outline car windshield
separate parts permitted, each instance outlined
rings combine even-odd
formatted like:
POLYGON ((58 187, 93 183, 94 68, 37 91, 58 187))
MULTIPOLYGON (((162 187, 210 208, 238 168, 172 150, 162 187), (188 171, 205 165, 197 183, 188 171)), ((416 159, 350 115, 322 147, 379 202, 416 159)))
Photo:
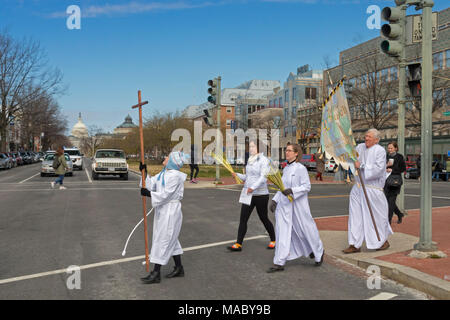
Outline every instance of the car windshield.
POLYGON ((303 155, 302 158, 304 160, 310 160, 311 159, 311 155, 303 155))
POLYGON ((120 151, 108 150, 104 150, 100 151, 97 151, 95 158, 120 158, 125 159, 125 155, 124 152, 120 151))
MULTIPOLYGON (((44 161, 53 161, 55 156, 54 152, 53 154, 49 154, 45 157, 44 161)), ((65 154, 65 157, 66 161, 69 161, 70 159, 69 155, 67 154, 65 154)))
POLYGON ((65 153, 69 154, 71 156, 81 156, 81 154, 79 150, 65 150, 65 153))

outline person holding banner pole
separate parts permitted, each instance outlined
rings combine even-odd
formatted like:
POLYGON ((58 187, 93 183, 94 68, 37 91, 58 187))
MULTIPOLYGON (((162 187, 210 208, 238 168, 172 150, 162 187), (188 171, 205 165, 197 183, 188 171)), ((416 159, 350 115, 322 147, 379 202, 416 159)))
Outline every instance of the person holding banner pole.
POLYGON ((386 152, 378 143, 380 139, 380 134, 378 130, 374 129, 369 129, 365 135, 365 143, 359 144, 356 148, 358 155, 358 159, 353 163, 358 173, 355 177, 355 184, 352 189, 350 195, 348 230, 348 237, 349 247, 342 251, 346 254, 359 252, 364 240, 368 249, 384 250, 389 248, 388 238, 393 232, 390 226, 388 218, 388 203, 384 193, 384 188, 386 177, 386 152))

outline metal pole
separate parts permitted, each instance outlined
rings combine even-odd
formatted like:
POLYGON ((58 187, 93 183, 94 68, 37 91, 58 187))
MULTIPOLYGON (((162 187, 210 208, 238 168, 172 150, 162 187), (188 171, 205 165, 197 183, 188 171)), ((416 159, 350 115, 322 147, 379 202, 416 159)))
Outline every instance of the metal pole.
POLYGON ((432 242, 432 185, 431 181, 432 165, 432 8, 435 3, 431 0, 424 0, 422 3, 423 12, 422 10, 422 94, 421 98, 422 108, 421 115, 422 119, 421 136, 421 196, 420 233, 420 238, 419 243, 415 244, 414 248, 421 251, 432 251, 437 250, 436 244, 432 242))
MULTIPOLYGON (((220 155, 223 153, 222 147, 221 130, 220 116, 221 114, 221 79, 220 75, 217 79, 217 101, 216 99, 217 107, 217 129, 216 142, 217 148, 216 153, 220 155)), ((216 160, 216 182, 217 184, 220 180, 220 166, 218 162, 216 160)))
MULTIPOLYGON (((399 146, 398 152, 404 156, 406 161, 405 144, 405 97, 406 75, 406 13, 407 5, 403 5, 399 8, 402 10, 401 26, 403 30, 402 33, 402 39, 399 40, 402 42, 402 50, 399 61, 399 82, 398 105, 398 132, 397 136, 398 148, 399 146)), ((402 212, 404 212, 404 186, 400 188, 400 193, 397 199, 398 208, 402 212)), ((404 178, 402 172, 402 178, 404 178)))

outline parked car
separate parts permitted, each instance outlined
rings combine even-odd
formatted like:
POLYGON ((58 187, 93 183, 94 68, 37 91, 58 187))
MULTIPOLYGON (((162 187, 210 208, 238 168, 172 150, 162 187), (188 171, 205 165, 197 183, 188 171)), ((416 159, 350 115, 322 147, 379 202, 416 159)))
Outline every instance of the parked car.
POLYGON ((21 157, 19 152, 13 152, 14 156, 15 156, 16 160, 18 166, 22 166, 24 163, 22 157, 21 157))
POLYGON ((302 164, 309 170, 315 169, 317 166, 316 160, 315 159, 314 154, 303 154, 302 157, 301 161, 300 159, 301 164, 302 164))
POLYGON ((12 167, 12 162, 10 158, 4 153, 0 153, 0 168, 5 169, 11 169, 12 167))
POLYGON ((65 153, 69 154, 70 158, 73 163, 74 168, 78 168, 79 170, 83 170, 83 156, 78 148, 65 148, 64 151, 65 153))
POLYGON ((23 164, 30 164, 32 161, 30 155, 26 152, 23 151, 19 152, 19 153, 23 161, 23 164))
POLYGON ((419 169, 417 168, 407 168, 407 169, 404 176, 406 180, 407 179, 418 179, 419 177, 419 169))
MULTIPOLYGON (((41 177, 47 176, 50 175, 55 175, 55 169, 52 167, 54 158, 55 157, 55 153, 50 153, 48 154, 47 154, 42 163, 41 168, 41 177)), ((73 176, 73 164, 68 154, 64 154, 68 168, 66 169, 66 173, 65 175, 73 176)))
POLYGON ((100 174, 105 175, 118 175, 124 180, 128 180, 128 165, 126 159, 125 152, 121 150, 115 149, 100 149, 96 151, 92 165, 92 177, 94 180, 98 180, 100 174))
POLYGON ((9 156, 10 160, 11 159, 13 166, 13 167, 17 167, 18 163, 17 165, 17 160, 14 154, 15 153, 9 152, 5 154, 8 156, 9 156))
POLYGON ((336 167, 336 163, 335 163, 334 159, 329 159, 327 160, 326 160, 325 164, 325 168, 326 172, 332 172, 334 171, 336 167))

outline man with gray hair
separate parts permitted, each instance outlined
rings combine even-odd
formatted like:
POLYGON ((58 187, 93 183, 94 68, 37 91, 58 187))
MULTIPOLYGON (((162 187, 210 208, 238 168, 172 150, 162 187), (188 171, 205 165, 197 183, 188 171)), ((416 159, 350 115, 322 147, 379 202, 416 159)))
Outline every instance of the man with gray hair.
POLYGON ((378 143, 380 139, 380 134, 378 130, 374 129, 369 129, 365 135, 365 143, 359 144, 356 148, 358 155, 358 159, 355 163, 355 167, 360 169, 361 174, 366 190, 380 239, 377 239, 376 233, 364 193, 361 184, 360 177, 355 175, 355 184, 352 189, 350 195, 348 230, 348 235, 349 247, 342 251, 347 254, 359 252, 365 239, 367 249, 385 250, 390 246, 387 239, 393 232, 390 226, 388 218, 388 203, 383 190, 386 178, 386 151, 378 143))

